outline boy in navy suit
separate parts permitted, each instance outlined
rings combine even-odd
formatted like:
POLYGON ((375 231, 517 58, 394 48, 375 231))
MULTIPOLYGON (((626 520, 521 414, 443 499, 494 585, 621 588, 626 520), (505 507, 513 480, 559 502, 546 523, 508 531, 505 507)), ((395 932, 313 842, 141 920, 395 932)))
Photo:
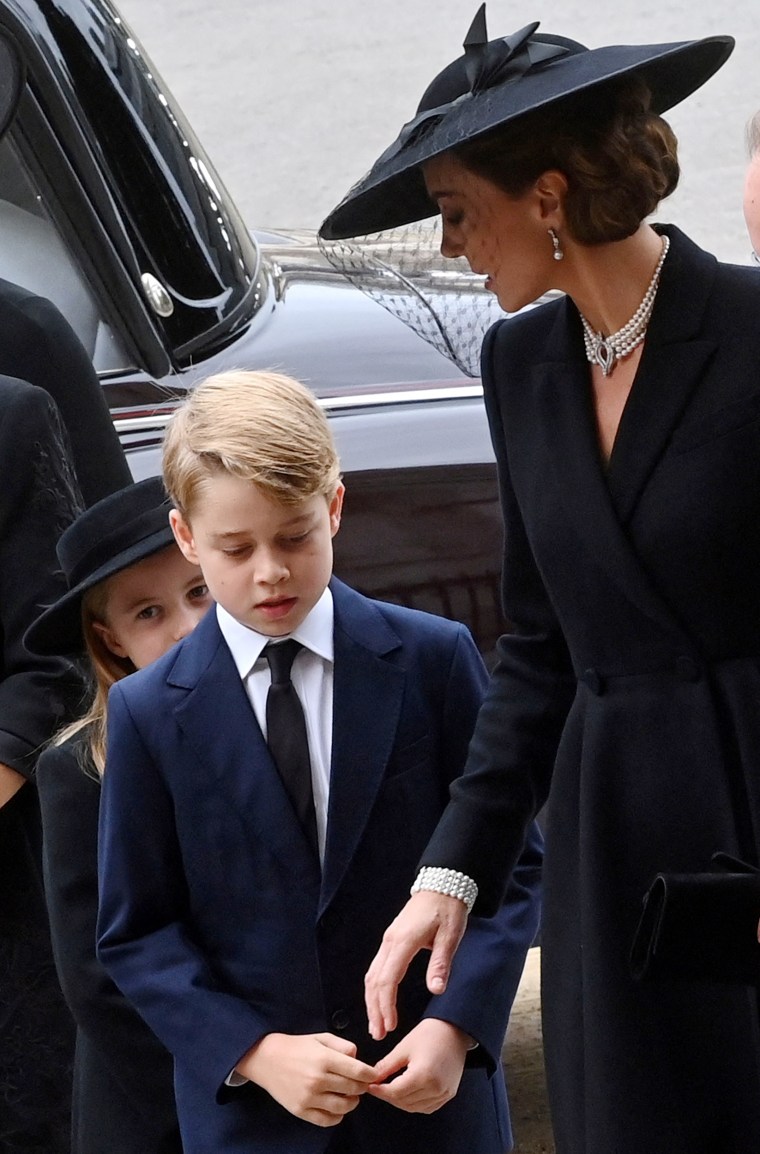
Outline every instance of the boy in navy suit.
MULTIPOLYGON (((260 373, 229 373, 205 381, 182 405, 168 431, 163 459, 174 533, 186 558, 200 565, 217 605, 193 633, 154 665, 114 686, 109 698, 109 742, 101 812, 99 951, 104 965, 174 1056, 177 1100, 185 1154, 483 1154, 500 1154, 512 1144, 499 1054, 513 997, 537 925, 541 837, 533 830, 505 904, 493 919, 471 919, 446 994, 430 997, 422 965, 409 971, 400 999, 398 1031, 380 1044, 368 1037, 363 1011, 363 976, 386 925, 404 903, 425 845, 446 803, 449 782, 460 773, 487 676, 468 630, 445 619, 369 600, 332 578, 332 539, 339 527, 344 490, 329 426, 310 392, 289 378, 260 373)), ((457 877, 437 879, 457 894, 457 877)))

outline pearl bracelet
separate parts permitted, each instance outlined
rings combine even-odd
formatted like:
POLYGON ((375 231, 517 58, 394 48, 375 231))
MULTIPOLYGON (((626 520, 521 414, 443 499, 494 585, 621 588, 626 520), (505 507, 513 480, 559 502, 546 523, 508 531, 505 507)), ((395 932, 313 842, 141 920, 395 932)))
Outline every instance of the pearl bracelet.
POLYGON ((468 915, 474 906, 478 892, 478 887, 474 880, 468 876, 458 871, 442 867, 422 867, 410 891, 411 895, 423 891, 435 892, 454 897, 465 903, 468 915))

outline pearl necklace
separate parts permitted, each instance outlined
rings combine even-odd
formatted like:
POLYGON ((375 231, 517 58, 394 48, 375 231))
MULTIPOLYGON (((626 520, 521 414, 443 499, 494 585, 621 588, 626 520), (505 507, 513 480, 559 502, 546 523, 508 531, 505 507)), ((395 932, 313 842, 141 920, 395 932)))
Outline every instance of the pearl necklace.
POLYGON ((605 377, 609 375, 616 361, 628 355, 644 340, 652 313, 662 267, 669 249, 670 241, 668 236, 663 236, 661 254, 651 280, 639 306, 629 321, 616 332, 608 336, 594 330, 584 316, 580 314, 583 326, 586 355, 589 362, 600 366, 605 377))

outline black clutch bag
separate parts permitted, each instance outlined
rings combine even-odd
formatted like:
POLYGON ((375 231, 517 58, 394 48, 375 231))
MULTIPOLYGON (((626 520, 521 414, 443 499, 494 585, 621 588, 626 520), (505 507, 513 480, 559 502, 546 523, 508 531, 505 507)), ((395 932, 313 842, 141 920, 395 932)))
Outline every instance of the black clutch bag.
POLYGON ((760 985, 760 946, 757 935, 760 918, 760 872, 753 867, 722 854, 716 854, 713 860, 715 871, 695 874, 657 874, 644 898, 644 907, 631 949, 630 966, 633 977, 639 980, 679 980, 760 985))

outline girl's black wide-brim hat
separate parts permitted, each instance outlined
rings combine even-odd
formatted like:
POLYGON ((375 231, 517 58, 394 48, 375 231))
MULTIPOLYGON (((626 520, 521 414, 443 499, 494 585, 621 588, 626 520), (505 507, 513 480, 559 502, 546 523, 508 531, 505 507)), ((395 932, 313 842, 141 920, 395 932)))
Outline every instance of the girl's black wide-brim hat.
POLYGON ((78 517, 63 533, 57 545, 58 560, 69 587, 60 599, 42 612, 25 634, 24 643, 30 651, 43 655, 64 655, 81 653, 84 647, 81 620, 82 599, 87 591, 108 578, 170 545, 175 540, 169 523, 169 512, 172 506, 160 478, 153 477, 118 490, 97 502, 78 517))
POLYGON ((653 110, 659 114, 679 103, 709 79, 724 63, 735 46, 732 36, 714 36, 696 41, 638 46, 613 46, 590 49, 565 37, 537 34, 538 23, 531 24, 514 35, 488 41, 483 4, 479 10, 464 42, 465 53, 437 75, 423 96, 414 119, 404 126, 398 138, 323 222, 319 235, 329 241, 386 230, 437 214, 437 207, 427 195, 420 168, 426 161, 545 106, 556 103, 558 119, 561 115, 561 101, 572 95, 599 89, 623 78, 634 75, 645 81, 651 92, 653 110))

